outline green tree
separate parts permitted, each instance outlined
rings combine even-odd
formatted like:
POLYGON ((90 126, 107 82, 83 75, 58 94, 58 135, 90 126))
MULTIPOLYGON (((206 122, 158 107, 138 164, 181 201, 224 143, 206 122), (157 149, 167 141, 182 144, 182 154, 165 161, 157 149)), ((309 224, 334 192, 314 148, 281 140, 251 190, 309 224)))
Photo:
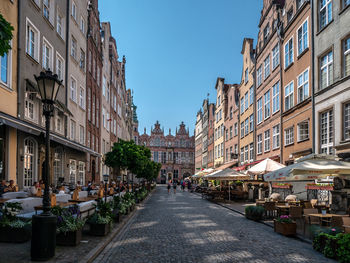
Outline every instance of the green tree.
POLYGON ((13 36, 12 32, 14 29, 10 23, 6 21, 2 15, 1 13, 0 15, 0 56, 4 56, 11 48, 10 42, 13 36))

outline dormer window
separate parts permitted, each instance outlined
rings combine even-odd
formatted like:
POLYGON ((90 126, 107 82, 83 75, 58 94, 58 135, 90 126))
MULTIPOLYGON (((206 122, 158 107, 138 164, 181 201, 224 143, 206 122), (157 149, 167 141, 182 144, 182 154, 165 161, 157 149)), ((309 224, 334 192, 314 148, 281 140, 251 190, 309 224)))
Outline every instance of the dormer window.
POLYGON ((270 33, 270 29, 269 24, 264 28, 264 42, 265 44, 268 39, 270 33))

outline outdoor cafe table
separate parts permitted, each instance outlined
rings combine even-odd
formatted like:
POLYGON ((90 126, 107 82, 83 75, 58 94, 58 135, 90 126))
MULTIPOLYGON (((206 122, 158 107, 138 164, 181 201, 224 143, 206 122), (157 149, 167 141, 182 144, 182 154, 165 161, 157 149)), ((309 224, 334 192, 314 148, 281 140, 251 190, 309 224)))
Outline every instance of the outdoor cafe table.
POLYGON ((98 196, 87 196, 89 197, 80 198, 77 200, 70 199, 69 202, 80 203, 89 201, 98 199, 98 196))
POLYGON ((278 216, 282 215, 283 212, 283 215, 287 215, 289 214, 289 210, 290 206, 288 205, 276 205, 276 207, 278 211, 278 216))
MULTIPOLYGON (((67 203, 61 202, 57 202, 56 206, 58 206, 62 208, 72 205, 76 204, 75 203, 71 202, 65 202, 67 203)), ((38 205, 40 206, 34 206, 35 213, 37 214, 38 209, 39 210, 43 210, 43 205, 38 205)))
POLYGON ((324 222, 326 222, 321 220, 326 219, 329 221, 330 221, 333 216, 336 216, 343 217, 347 215, 333 214, 325 214, 319 213, 317 214, 310 214, 304 215, 304 217, 308 217, 309 220, 308 220, 310 223, 310 217, 317 217, 319 220, 321 226, 323 221, 324 222))

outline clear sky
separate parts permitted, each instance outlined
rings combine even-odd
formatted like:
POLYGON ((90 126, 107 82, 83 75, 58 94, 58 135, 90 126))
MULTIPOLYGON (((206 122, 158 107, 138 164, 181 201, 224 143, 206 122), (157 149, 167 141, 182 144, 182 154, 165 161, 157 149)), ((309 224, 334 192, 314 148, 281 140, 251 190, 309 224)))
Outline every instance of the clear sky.
POLYGON ((217 77, 224 77, 226 83, 239 83, 241 78, 242 64, 241 48, 244 37, 256 38, 258 33, 258 25, 263 0, 112 0, 103 0, 99 2, 100 21, 111 21, 112 35, 116 38, 119 57, 126 56, 126 88, 134 90, 134 101, 136 105, 139 122, 139 130, 142 135, 145 126, 148 134, 152 125, 158 120, 166 132, 171 128, 173 135, 177 126, 183 121, 190 129, 191 136, 194 130, 196 115, 209 92, 211 102, 215 102, 215 85, 217 77))

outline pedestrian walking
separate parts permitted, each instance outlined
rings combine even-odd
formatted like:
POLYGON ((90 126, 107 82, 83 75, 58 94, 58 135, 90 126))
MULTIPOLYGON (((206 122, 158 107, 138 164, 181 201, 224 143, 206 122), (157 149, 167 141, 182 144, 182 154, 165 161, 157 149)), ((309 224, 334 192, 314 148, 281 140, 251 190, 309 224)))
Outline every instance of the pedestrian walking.
POLYGON ((181 184, 182 191, 184 192, 186 184, 185 181, 182 181, 181 184))
POLYGON ((188 191, 192 190, 191 189, 191 182, 189 180, 187 184, 188 187, 188 191))
POLYGON ((176 194, 176 192, 177 182, 175 181, 174 180, 173 185, 174 194, 176 194))
POLYGON ((168 183, 167 190, 168 188, 168 194, 170 194, 171 184, 171 179, 168 183))

